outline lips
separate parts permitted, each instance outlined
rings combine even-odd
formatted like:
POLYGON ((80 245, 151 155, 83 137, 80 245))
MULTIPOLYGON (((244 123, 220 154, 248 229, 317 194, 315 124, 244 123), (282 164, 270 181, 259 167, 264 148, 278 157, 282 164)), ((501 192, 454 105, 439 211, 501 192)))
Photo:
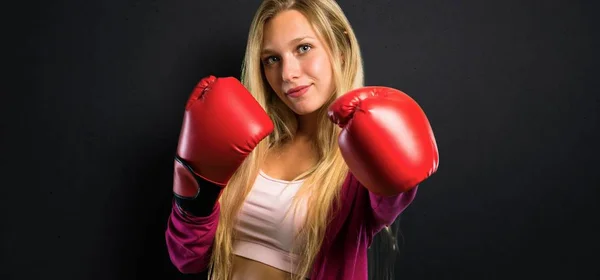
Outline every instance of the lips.
POLYGON ((301 86, 295 87, 287 91, 286 95, 290 97, 298 97, 304 94, 308 89, 311 85, 303 85, 305 86, 301 86))

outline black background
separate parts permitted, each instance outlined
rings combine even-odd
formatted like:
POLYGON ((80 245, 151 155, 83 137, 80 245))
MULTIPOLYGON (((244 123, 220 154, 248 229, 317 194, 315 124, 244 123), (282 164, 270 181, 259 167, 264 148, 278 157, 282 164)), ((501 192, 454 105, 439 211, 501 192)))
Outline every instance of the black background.
MULTIPOLYGON (((598 275, 598 186, 598 66, 597 5, 591 1, 339 1, 355 29, 363 51, 367 84, 393 86, 413 96, 427 113, 439 144, 440 171, 421 186, 417 199, 400 217, 401 251, 396 267, 397 279, 501 279, 557 277, 594 280, 598 275)), ((141 279, 153 276, 163 279, 183 279, 169 261, 163 235, 170 209, 173 158, 186 98, 197 81, 208 74, 238 77, 248 28, 259 1, 34 1, 6 4, 3 9, 2 123, 1 244, 0 279, 141 279)))

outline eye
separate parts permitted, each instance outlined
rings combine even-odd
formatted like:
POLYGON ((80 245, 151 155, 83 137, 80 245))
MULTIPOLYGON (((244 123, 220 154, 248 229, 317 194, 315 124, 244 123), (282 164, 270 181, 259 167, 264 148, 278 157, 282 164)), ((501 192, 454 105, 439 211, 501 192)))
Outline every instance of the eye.
POLYGON ((302 53, 308 52, 312 47, 310 44, 303 44, 299 46, 298 49, 299 52, 302 53))
POLYGON ((267 65, 270 65, 278 61, 279 59, 279 58, 274 56, 270 56, 263 59, 263 63, 267 65))

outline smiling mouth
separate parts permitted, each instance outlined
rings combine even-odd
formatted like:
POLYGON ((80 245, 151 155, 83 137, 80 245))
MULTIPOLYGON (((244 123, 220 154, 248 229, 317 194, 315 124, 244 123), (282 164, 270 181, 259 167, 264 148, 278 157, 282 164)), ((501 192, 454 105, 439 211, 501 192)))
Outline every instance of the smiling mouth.
POLYGON ((300 95, 304 94, 311 85, 307 85, 303 86, 299 86, 291 89, 285 94, 288 96, 292 97, 296 97, 300 95))

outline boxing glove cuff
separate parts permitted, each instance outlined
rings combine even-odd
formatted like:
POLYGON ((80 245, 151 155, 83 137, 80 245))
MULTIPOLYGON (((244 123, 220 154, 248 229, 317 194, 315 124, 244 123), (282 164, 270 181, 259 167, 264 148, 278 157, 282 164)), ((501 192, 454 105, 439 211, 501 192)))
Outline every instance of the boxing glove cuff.
POLYGON ((177 155, 176 154, 175 160, 180 164, 189 170, 196 182, 198 187, 198 194, 192 198, 182 196, 174 192, 174 198, 179 212, 184 215, 200 217, 205 217, 210 215, 213 211, 217 201, 223 189, 221 186, 206 180, 197 175, 191 168, 188 163, 177 155))

